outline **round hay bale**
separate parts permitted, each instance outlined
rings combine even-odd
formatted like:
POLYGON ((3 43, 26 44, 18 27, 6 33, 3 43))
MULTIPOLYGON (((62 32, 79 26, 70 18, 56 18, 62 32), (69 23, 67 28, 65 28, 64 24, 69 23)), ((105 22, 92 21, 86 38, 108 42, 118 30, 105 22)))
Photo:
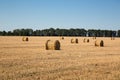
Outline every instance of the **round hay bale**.
POLYGON ((111 37, 111 40, 115 40, 115 37, 111 37))
POLYGON ((71 40, 71 43, 73 43, 73 37, 71 40))
POLYGON ((26 37, 22 37, 22 41, 24 41, 24 38, 26 37))
POLYGON ((89 39, 87 39, 87 43, 89 43, 89 39))
POLYGON ((73 39, 72 37, 71 42, 72 43, 78 43, 78 39, 77 38, 73 39))
POLYGON ((63 35, 61 38, 60 36, 60 40, 64 40, 64 39, 63 35))
POLYGON ((86 41, 85 37, 83 40, 84 44, 86 41))
POLYGON ((104 41, 102 40, 96 40, 95 42, 95 46, 104 47, 104 41))
POLYGON ((85 43, 89 43, 89 39, 84 38, 83 41, 85 43))
POLYGON ((95 37, 93 37, 93 40, 97 38, 95 37))
POLYGON ((23 36, 22 41, 29 41, 28 37, 24 37, 23 36))
POLYGON ((29 41, 28 37, 26 37, 25 40, 28 41, 29 41))
POLYGON ((47 50, 60 50, 60 42, 57 40, 53 41, 51 40, 47 40, 45 44, 46 51, 47 50))

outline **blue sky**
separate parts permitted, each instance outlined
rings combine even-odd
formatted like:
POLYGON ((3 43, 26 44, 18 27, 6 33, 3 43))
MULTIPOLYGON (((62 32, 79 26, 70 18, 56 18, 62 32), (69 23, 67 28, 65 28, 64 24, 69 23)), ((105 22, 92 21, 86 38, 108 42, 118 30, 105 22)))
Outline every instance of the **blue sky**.
POLYGON ((0 0, 0 29, 1 31, 4 30, 8 31, 9 30, 25 28, 40 29, 44 29, 53 27, 54 28, 67 28, 67 29, 71 28, 75 28, 94 29, 103 29, 116 30, 120 29, 120 0, 0 0))

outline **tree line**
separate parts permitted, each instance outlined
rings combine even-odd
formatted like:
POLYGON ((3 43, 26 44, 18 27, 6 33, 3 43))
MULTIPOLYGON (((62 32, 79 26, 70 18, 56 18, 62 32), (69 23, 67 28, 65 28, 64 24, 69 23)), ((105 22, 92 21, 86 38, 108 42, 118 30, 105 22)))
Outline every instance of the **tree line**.
POLYGON ((16 29, 12 31, 0 31, 0 36, 81 36, 96 37, 120 37, 120 30, 116 31, 112 30, 103 30, 89 29, 88 30, 82 29, 77 28, 77 29, 72 28, 70 29, 62 29, 56 28, 58 29, 50 28, 48 29, 39 30, 27 29, 16 29))

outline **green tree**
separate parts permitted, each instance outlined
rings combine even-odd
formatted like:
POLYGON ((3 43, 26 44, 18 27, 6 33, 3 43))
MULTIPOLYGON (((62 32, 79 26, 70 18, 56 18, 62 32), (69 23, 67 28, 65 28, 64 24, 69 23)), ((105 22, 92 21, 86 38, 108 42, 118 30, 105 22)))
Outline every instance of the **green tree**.
POLYGON ((120 30, 118 30, 118 37, 120 37, 120 30))
POLYGON ((48 29, 49 31, 48 30, 49 36, 55 36, 55 29, 53 28, 48 29))
POLYGON ((8 31, 7 35, 10 36, 12 36, 14 34, 10 31, 8 31))
POLYGON ((3 36, 6 36, 7 34, 6 30, 5 32, 4 30, 2 33, 3 36))

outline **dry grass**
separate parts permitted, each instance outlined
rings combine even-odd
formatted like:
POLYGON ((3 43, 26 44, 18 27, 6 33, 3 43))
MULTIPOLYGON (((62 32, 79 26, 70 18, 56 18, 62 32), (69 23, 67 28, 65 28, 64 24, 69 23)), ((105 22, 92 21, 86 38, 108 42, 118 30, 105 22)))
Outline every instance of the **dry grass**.
POLYGON ((88 38, 90 39, 90 43, 86 44, 83 43, 83 37, 76 37, 79 39, 79 43, 75 45, 69 43, 72 37, 65 37, 65 40, 60 40, 61 46, 61 50, 57 51, 47 50, 44 49, 46 40, 50 39, 55 40, 60 38, 58 37, 30 37, 30 38, 29 42, 25 42, 21 41, 21 37, 0 37, 0 80, 120 80, 120 39, 116 38, 115 40, 111 40, 110 38, 96 38, 104 40, 105 46, 106 47, 95 47, 94 45, 94 41, 92 38, 88 38))

